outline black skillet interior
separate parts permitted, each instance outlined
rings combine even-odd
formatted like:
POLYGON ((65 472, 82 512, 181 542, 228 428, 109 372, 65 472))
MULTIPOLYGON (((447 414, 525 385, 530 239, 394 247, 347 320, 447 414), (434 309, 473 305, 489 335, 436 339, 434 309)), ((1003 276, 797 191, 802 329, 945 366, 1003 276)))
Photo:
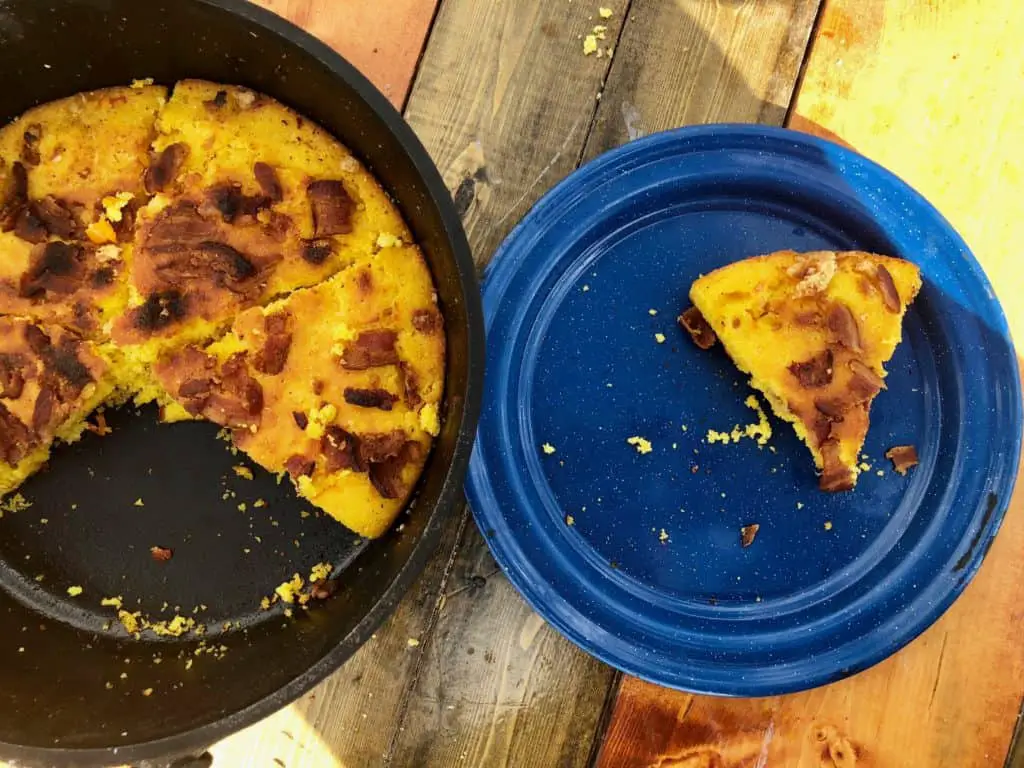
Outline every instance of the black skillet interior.
POLYGON ((186 76, 242 84, 276 97, 329 129, 365 160, 398 202, 430 261, 447 321, 449 354, 445 425, 405 523, 378 541, 365 542, 315 513, 272 477, 253 466, 254 480, 240 478, 232 467, 251 464, 232 454, 210 424, 157 425, 153 410, 127 408, 106 414, 114 433, 57 449, 48 469, 22 487, 32 507, 2 515, 0 534, 0 757, 45 765, 93 765, 185 753, 209 743, 288 702, 340 664, 385 618, 435 548, 442 517, 457 504, 476 419, 482 372, 482 324, 473 268, 461 229, 435 169, 404 123, 353 69, 301 32, 240 0, 6 0, 0 7, 0 69, 6 76, 0 95, 0 118, 6 121, 36 103, 148 76, 168 85, 186 76), (288 620, 279 606, 265 613, 258 604, 277 584, 323 560, 339 566, 341 590, 335 597, 288 620), (127 640, 112 607, 101 607, 101 598, 118 596, 155 622, 179 614, 206 625, 205 637, 127 640), (150 546, 171 547, 173 559, 160 563, 151 558, 150 546), (71 586, 83 587, 78 598, 67 594, 71 586))

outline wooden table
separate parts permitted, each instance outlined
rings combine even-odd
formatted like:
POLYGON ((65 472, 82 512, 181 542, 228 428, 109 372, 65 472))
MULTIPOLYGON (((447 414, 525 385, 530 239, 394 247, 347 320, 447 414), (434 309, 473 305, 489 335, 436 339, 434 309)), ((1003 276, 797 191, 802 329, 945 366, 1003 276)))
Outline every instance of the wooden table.
MULTIPOLYGON (((1024 339, 1024 281, 1020 245, 1024 240, 1024 14, 1017 0, 413 0, 258 0, 332 44, 366 72, 400 108, 425 143, 457 198, 479 264, 484 264, 507 232, 541 194, 580 163, 644 133, 689 123, 737 120, 785 125, 843 141, 894 170, 931 199, 964 235, 999 290, 1017 339, 1024 339), (582 38, 598 23, 608 26, 600 55, 584 56, 582 38), (599 3, 614 10, 608 20, 599 19, 599 3)), ((504 580, 472 523, 463 516, 451 523, 443 547, 391 620, 342 670, 294 705, 215 747, 216 766, 360 767, 365 766, 572 766, 692 768, 963 768, 1024 765, 1024 754, 1008 757, 1024 687, 1024 494, 1018 493, 981 572, 955 606, 932 628, 896 656, 849 680, 802 694, 758 700, 725 700, 666 691, 618 674, 580 652, 546 626, 504 580)))

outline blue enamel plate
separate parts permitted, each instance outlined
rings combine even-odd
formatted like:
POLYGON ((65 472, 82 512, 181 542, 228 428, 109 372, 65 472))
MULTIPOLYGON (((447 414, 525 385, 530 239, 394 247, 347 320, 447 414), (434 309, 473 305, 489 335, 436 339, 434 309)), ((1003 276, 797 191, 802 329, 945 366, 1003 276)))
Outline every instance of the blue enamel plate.
POLYGON ((488 343, 485 407, 470 471, 468 493, 476 520, 505 574, 541 616, 578 646, 621 670, 662 685, 717 695, 758 696, 797 691, 843 678, 882 660, 922 632, 954 601, 983 561, 1009 502, 1019 457, 1022 419, 1018 369, 1005 318, 984 273, 954 229, 924 199, 892 174, 849 150, 800 133, 754 126, 717 125, 680 129, 632 142, 577 171, 548 193, 507 238, 492 262, 484 290, 488 343), (925 285, 906 317, 903 341, 888 366, 887 388, 874 402, 861 479, 852 493, 819 492, 812 457, 788 425, 770 416, 774 435, 764 448, 751 439, 709 445, 706 434, 758 421, 744 402, 752 391, 720 347, 701 352, 676 324, 693 279, 729 262, 782 249, 867 250, 905 258, 921 266, 925 285), (915 444, 921 464, 901 477, 884 457, 888 447, 915 444), (742 548, 740 528, 759 524, 754 544, 742 548), (648 440, 653 450, 641 453, 630 437, 648 440))

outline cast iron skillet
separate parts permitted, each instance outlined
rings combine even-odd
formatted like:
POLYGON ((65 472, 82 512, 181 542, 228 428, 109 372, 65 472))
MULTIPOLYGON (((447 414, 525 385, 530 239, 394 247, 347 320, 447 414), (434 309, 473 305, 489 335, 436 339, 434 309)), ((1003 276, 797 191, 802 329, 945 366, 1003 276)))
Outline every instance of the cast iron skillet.
POLYGON ((470 252, 450 197, 423 147, 385 98, 339 56, 298 28, 241 0, 4 0, 0 5, 0 119, 7 121, 36 103, 148 76, 165 85, 188 76, 241 84, 273 96, 323 125, 365 161, 399 203, 432 268, 447 324, 448 360, 444 426, 408 514, 382 539, 366 543, 325 518, 299 515, 304 506, 287 487, 257 469, 251 482, 235 475, 231 466, 241 464, 208 424, 157 426, 154 412, 127 409, 107 415, 114 434, 57 450, 49 468, 22 488, 33 507, 0 518, 0 758, 31 765, 70 766, 156 762, 194 753, 292 701, 342 664, 386 618, 436 548, 443 521, 458 503, 478 414, 483 372, 483 332, 479 296, 470 252), (339 593, 293 620, 258 609, 259 598, 283 580, 324 559, 341 567, 339 593), (160 619, 179 613, 196 619, 208 627, 203 653, 197 638, 126 640, 112 609, 99 606, 102 597, 123 596, 126 608, 160 619), (152 545, 173 548, 173 560, 159 564, 149 555, 152 545), (83 586, 82 596, 68 597, 68 586, 83 586))

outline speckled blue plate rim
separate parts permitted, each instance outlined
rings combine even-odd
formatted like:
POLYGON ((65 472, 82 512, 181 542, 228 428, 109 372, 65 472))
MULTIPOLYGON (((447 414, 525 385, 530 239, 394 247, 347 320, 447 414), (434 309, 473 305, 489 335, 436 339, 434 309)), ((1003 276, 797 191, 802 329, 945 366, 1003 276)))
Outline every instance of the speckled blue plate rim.
MULTIPOLYGON (((922 607, 925 589, 894 615, 884 617, 873 633, 876 642, 851 657, 848 645, 814 658, 814 671, 803 668, 794 676, 779 668, 768 674, 709 682, 698 668, 666 674, 631 656, 638 650, 616 635, 614 627, 602 627, 565 599, 539 576, 504 518, 517 511, 499 503, 479 445, 490 438, 510 447, 515 439, 510 433, 487 436, 482 422, 466 486, 474 517, 499 565, 530 605, 550 624, 584 650, 627 673, 655 683, 700 693, 736 696, 777 695, 836 681, 881 661, 919 635, 950 606, 978 570, 998 530, 1011 497, 1020 456, 1022 423, 1019 373, 1007 323, 986 275, 958 234, 930 204, 898 177, 859 154, 825 140, 790 130, 748 125, 721 124, 677 129, 639 139, 603 155, 569 176, 549 191, 505 239, 484 276, 485 321, 489 332, 506 289, 537 239, 546 231, 545 220, 565 210, 576 199, 591 192, 593 183, 604 184, 619 167, 641 165, 645 156, 683 142, 726 143, 763 141, 777 149, 783 143, 794 153, 813 152, 825 158, 833 171, 857 191, 859 183, 850 178, 849 166, 899 188, 940 226, 943 237, 957 244, 970 277, 990 299, 983 308, 983 320, 1006 346, 997 352, 1012 362, 1001 369, 1008 379, 1001 390, 1009 395, 1000 402, 1004 448, 996 475, 988 478, 989 500, 979 499, 967 540, 961 541, 948 565, 958 577, 949 584, 931 585, 942 591, 922 607)), ((510 340, 489 337, 489 344, 504 345, 510 340)))

